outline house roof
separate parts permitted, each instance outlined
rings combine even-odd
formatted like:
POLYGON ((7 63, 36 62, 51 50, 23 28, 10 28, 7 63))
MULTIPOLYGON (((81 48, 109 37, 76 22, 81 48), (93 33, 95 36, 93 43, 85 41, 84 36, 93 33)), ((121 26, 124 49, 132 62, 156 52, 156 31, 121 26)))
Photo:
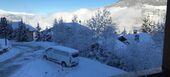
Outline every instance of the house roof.
MULTIPOLYGON (((12 22, 11 25, 14 30, 18 29, 19 27, 19 22, 12 22)), ((27 29, 28 27, 29 31, 36 31, 36 29, 30 25, 26 24, 25 23, 26 27, 27 29)))
MULTIPOLYGON (((153 43, 153 39, 152 39, 151 35, 150 35, 146 33, 140 33, 136 34, 139 35, 140 42, 138 43, 150 42, 148 43, 153 43)), ((127 34, 121 37, 125 37, 123 38, 128 39, 126 40, 130 43, 135 41, 134 38, 135 38, 135 34, 127 34)), ((119 36, 119 38, 120 38, 120 37, 119 36)))

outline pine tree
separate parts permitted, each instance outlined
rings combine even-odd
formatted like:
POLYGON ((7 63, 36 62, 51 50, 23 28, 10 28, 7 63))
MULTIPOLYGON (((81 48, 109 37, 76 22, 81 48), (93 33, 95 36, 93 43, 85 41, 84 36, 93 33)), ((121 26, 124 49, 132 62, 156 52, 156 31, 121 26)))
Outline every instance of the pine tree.
POLYGON ((79 23, 77 19, 77 16, 75 14, 73 18, 72 17, 72 22, 75 23, 79 23))
POLYGON ((124 28, 123 32, 120 34, 125 35, 127 34, 127 30, 124 28))
POLYGON ((41 39, 41 29, 39 25, 39 23, 38 23, 36 28, 37 32, 36 30, 36 37, 35 35, 36 41, 40 41, 41 39))
POLYGON ((9 39, 12 33, 12 27, 11 26, 5 17, 4 17, 0 19, 0 38, 5 38, 9 39))
POLYGON ((149 33, 151 33, 154 29, 155 28, 155 24, 152 24, 154 23, 150 20, 150 16, 149 15, 143 19, 142 30, 141 28, 142 32, 149 33))
POLYGON ((10 26, 6 18, 4 16, 2 19, 1 17, 0 24, 0 38, 4 38, 5 40, 5 45, 7 45, 7 39, 11 38, 12 34, 12 29, 11 24, 10 26))
POLYGON ((6 18, 4 17, 2 18, 1 19, 0 26, 0 30, 1 38, 5 38, 5 45, 7 45, 7 24, 8 26, 6 18))
POLYGON ((17 29, 16 38, 17 36, 17 41, 20 42, 28 41, 28 37, 27 32, 30 30, 28 29, 27 29, 25 24, 24 24, 22 20, 19 22, 19 28, 17 29))

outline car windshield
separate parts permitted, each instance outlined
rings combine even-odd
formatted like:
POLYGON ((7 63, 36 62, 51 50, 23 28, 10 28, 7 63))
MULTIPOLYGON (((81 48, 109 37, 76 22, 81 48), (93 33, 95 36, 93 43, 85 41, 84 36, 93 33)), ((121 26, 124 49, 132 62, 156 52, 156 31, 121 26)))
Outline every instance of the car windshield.
POLYGON ((73 59, 74 58, 79 56, 79 54, 77 53, 73 53, 75 54, 72 54, 73 59))

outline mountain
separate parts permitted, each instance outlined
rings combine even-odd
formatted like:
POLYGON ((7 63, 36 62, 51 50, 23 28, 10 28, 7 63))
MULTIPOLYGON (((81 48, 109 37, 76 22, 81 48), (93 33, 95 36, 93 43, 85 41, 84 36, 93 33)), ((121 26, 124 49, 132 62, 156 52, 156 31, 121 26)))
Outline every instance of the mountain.
POLYGON ((93 16, 94 16, 97 11, 98 10, 106 8, 111 12, 111 16, 113 19, 114 23, 116 23, 119 30, 118 31, 120 32, 124 30, 126 28, 128 32, 130 32, 135 28, 140 28, 142 24, 142 19, 148 15, 150 15, 150 18, 156 23, 160 22, 164 22, 163 19, 165 19, 166 11, 166 6, 167 0, 119 0, 118 2, 109 6, 105 6, 94 9, 89 9, 83 8, 75 11, 69 12, 61 12, 51 13, 44 16, 40 15, 27 13, 19 12, 12 12, 8 11, 0 10, 0 17, 4 16, 8 18, 10 20, 15 20, 13 21, 21 20, 21 17, 27 24, 31 24, 35 28, 38 22, 43 29, 45 29, 48 25, 48 27, 52 27, 54 19, 57 18, 57 19, 62 18, 63 18, 63 20, 70 23, 75 14, 78 18, 77 19, 82 21, 82 24, 84 24, 83 22, 89 19, 93 16))
POLYGON ((134 6, 140 4, 146 4, 156 6, 162 6, 167 4, 167 0, 119 0, 119 2, 114 5, 111 6, 127 7, 134 6))

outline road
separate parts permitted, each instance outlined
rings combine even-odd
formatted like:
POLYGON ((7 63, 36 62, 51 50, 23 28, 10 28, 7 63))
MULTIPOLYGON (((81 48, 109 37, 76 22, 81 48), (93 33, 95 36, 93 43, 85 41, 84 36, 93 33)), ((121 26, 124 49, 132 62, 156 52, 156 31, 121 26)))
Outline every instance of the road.
POLYGON ((21 68, 22 66, 30 61, 34 58, 34 56, 33 52, 35 52, 39 50, 41 50, 41 48, 37 49, 37 47, 25 46, 27 45, 24 46, 23 44, 22 46, 18 45, 13 45, 13 49, 14 48, 18 49, 20 53, 9 59, 3 62, 0 62, 0 77, 8 77, 12 74, 16 72, 15 71, 21 68))

